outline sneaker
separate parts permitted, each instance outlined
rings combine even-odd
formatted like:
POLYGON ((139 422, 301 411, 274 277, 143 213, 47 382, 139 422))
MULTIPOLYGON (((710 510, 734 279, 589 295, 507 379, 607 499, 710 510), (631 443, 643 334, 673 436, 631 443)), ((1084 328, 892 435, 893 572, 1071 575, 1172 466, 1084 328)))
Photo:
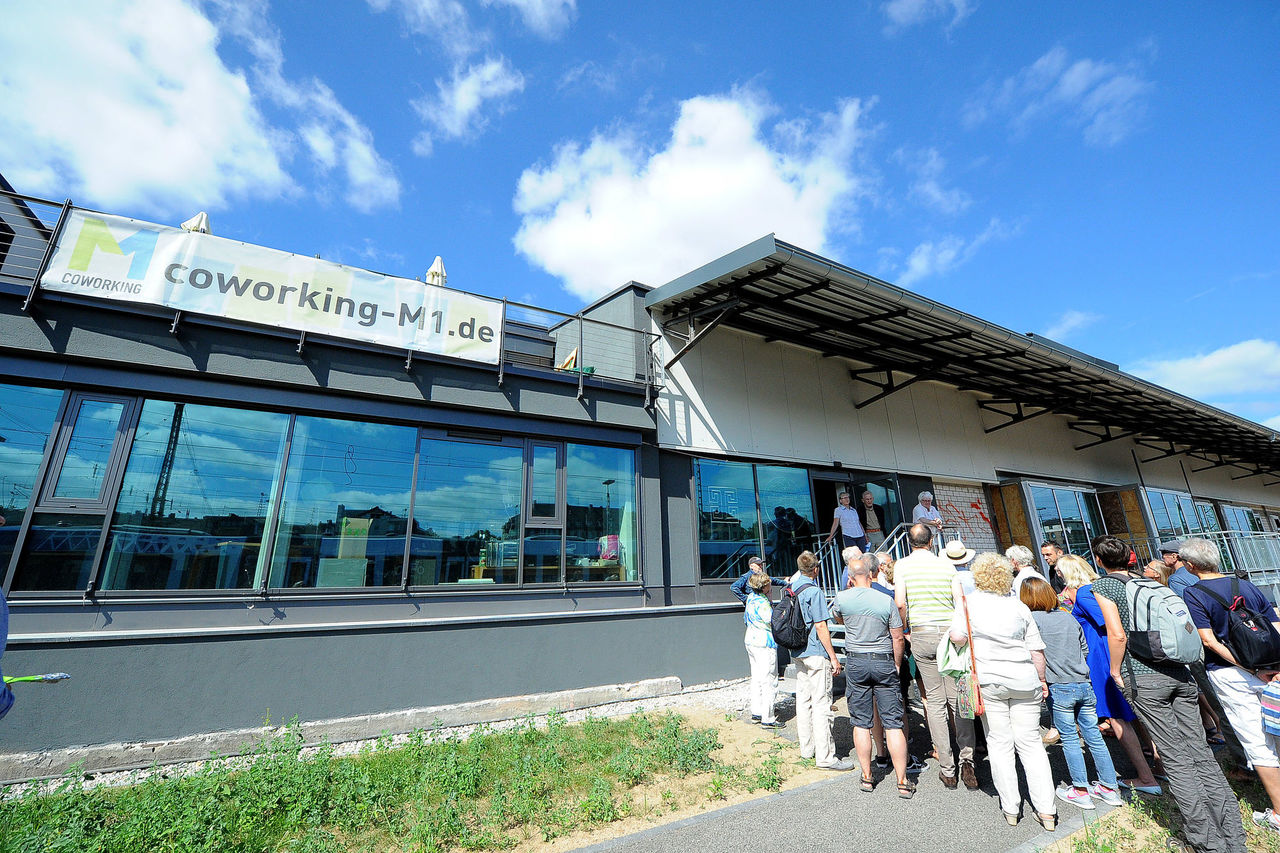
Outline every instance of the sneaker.
POLYGON ((851 756, 843 759, 837 759, 834 764, 826 765, 817 765, 818 769, 832 771, 844 772, 852 770, 856 764, 851 756))
POLYGON ((926 769, 927 765, 925 761, 919 757, 914 755, 909 755, 906 770, 907 774, 918 774, 922 772, 926 769))
POLYGON ((776 720, 774 721, 760 723, 761 727, 771 729, 778 729, 785 728, 785 723, 776 720))
POLYGON ((873 763, 877 769, 886 770, 892 762, 888 756, 874 756, 873 763))
POLYGON ((751 715, 751 721, 757 723, 761 722, 761 715, 751 715))
POLYGON ((1127 780, 1119 780, 1121 788, 1129 788, 1134 791, 1154 796, 1160 796, 1164 793, 1161 785, 1147 786, 1140 785, 1132 783, 1127 780))
POLYGON ((1254 823, 1261 828, 1280 833, 1280 816, 1277 816, 1270 808, 1262 812, 1252 812, 1252 818, 1254 823))
POLYGON ((1113 806, 1122 806, 1124 801, 1118 790, 1110 788, 1095 780, 1090 789, 1090 794, 1104 803, 1113 806))
POLYGON ((1096 808, 1090 795, 1087 790, 1083 792, 1068 783, 1062 783, 1057 787, 1056 792, 1057 798, 1065 802, 1076 806, 1082 809, 1091 810, 1096 808))

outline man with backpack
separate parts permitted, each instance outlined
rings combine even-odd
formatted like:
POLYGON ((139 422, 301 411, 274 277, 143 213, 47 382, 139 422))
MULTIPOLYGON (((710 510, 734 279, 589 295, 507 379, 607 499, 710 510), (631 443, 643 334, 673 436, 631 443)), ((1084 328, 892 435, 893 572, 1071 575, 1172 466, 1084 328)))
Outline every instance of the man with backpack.
POLYGON ((1106 574, 1093 581, 1092 588, 1104 618, 1111 659, 1111 676, 1146 727, 1165 765, 1169 788, 1183 818, 1185 836, 1192 850, 1245 853, 1246 843, 1238 802, 1203 736, 1197 700, 1198 692, 1186 664, 1199 659, 1202 644, 1184 602, 1159 582, 1127 572, 1130 546, 1111 536, 1099 536, 1091 542, 1094 556, 1106 574))
POLYGON ((1184 592, 1184 598, 1205 647, 1205 666, 1209 681, 1249 761, 1267 793, 1272 807, 1253 816, 1256 824, 1280 833, 1280 759, 1264 729, 1260 696, 1266 685, 1256 674, 1257 670, 1275 670, 1280 663, 1280 617, 1264 593, 1250 582, 1221 574, 1219 546, 1207 540, 1194 538, 1183 541, 1178 553, 1182 562, 1198 580, 1184 592))
POLYGON ((775 639, 779 644, 792 646, 796 689, 796 720, 802 758, 813 758, 820 769, 848 772, 854 765, 853 758, 837 759, 832 731, 832 677, 841 673, 841 664, 831 643, 827 621, 831 615, 825 596, 815 581, 820 564, 813 552, 805 551, 797 559, 799 574, 792 581, 774 613, 773 626, 775 639), (797 613, 805 628, 802 645, 790 635, 794 624, 793 613, 797 613))

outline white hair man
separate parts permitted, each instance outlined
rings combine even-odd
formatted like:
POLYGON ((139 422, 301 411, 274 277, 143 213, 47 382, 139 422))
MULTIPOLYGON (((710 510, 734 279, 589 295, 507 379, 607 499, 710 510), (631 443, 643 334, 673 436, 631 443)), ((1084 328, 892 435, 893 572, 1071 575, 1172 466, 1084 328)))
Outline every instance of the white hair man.
POLYGON ((900 613, 891 599, 871 587, 877 559, 871 554, 853 556, 848 563, 851 585, 836 596, 834 619, 846 626, 846 691, 856 750, 862 773, 862 790, 869 791, 874 785, 872 758, 873 728, 877 710, 882 721, 889 752, 896 773, 899 795, 908 799, 914 794, 915 786, 907 777, 907 744, 904 725, 904 711, 898 675, 904 652, 903 626, 900 613))
POLYGON ((923 523, 931 526, 936 534, 941 533, 943 524, 942 517, 938 509, 933 505, 934 495, 928 490, 918 493, 918 504, 913 508, 912 519, 913 523, 923 523))
POLYGON ((1022 583, 1028 578, 1036 578, 1049 582, 1036 568, 1034 554, 1028 547, 1016 544, 1005 550, 1005 556, 1013 565, 1015 573, 1011 595, 1016 598, 1019 594, 1022 583))
POLYGON ((1209 680, 1236 735, 1240 740, 1252 769, 1256 772, 1270 800, 1271 807, 1254 815, 1255 823, 1280 833, 1280 760, 1274 739, 1268 737, 1263 726, 1262 709, 1258 696, 1267 685, 1238 659, 1228 644, 1231 612, 1242 601, 1245 608, 1265 618, 1276 629, 1280 629, 1280 616, 1262 591, 1246 580, 1225 576, 1220 571, 1220 551, 1215 543, 1199 537, 1182 540, 1178 552, 1179 560, 1198 580, 1186 588, 1183 597, 1205 648, 1205 665, 1209 680))

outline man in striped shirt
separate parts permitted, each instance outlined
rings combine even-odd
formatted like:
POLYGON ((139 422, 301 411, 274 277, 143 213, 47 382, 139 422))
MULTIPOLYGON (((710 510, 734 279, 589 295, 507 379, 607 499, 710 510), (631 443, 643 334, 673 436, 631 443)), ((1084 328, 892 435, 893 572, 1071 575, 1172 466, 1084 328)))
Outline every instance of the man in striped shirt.
POLYGON ((913 653, 926 693, 926 713, 928 726, 940 766, 939 777, 945 787, 953 790, 961 779, 970 790, 978 787, 974 762, 975 735, 973 721, 959 716, 956 682, 939 674, 937 652, 940 641, 949 629, 958 593, 957 573, 952 563, 934 554, 930 548, 934 530, 929 525, 917 522, 907 532, 913 552, 895 563, 895 601, 910 632, 913 653), (957 745, 959 749, 959 774, 951 747, 948 705, 954 711, 957 745))

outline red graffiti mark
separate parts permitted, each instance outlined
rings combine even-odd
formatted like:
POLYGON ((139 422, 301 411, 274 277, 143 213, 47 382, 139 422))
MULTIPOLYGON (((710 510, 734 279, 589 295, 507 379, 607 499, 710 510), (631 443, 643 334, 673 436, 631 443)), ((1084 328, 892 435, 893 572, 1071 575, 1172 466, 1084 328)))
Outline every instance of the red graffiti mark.
POLYGON ((977 501, 971 502, 970 507, 975 512, 971 513, 966 509, 957 508, 954 504, 949 504, 939 501, 937 506, 943 516, 944 526, 959 528, 967 533, 979 534, 991 531, 992 525, 990 520, 986 515, 981 504, 977 501), (987 525, 985 530, 978 525, 979 520, 987 525))

